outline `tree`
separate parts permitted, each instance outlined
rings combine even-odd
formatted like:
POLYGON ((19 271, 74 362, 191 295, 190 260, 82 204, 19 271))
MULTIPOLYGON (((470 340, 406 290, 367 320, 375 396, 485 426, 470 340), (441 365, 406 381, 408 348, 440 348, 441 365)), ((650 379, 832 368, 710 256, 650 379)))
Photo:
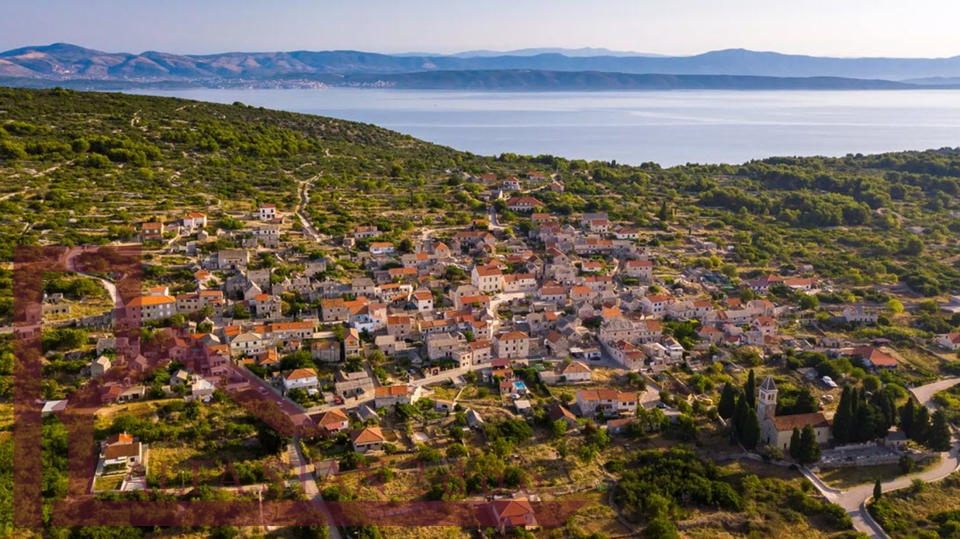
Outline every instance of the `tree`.
POLYGON ((921 405, 916 407, 916 413, 913 422, 913 435, 909 437, 915 441, 922 444, 926 444, 930 427, 930 414, 928 409, 924 406, 921 405))
POLYGON ((468 451, 466 447, 461 443, 455 443, 448 446, 446 450, 446 454, 447 458, 458 458, 468 456, 468 451))
POLYGON ((894 315, 899 314, 904 311, 904 307, 901 301, 895 298, 893 298, 888 301, 886 305, 887 311, 894 315))
POLYGON ((880 410, 874 405, 867 403, 862 403, 858 408, 853 427, 853 437, 852 441, 860 443, 886 436, 888 428, 880 410))
POLYGON ((658 219, 663 222, 667 222, 669 220, 671 213, 666 200, 663 200, 660 208, 657 214, 658 219))
POLYGON ((667 518, 660 517, 650 520, 645 531, 648 538, 653 539, 679 539, 678 531, 675 524, 667 518))
POLYGON ((362 467, 367 464, 367 460, 365 456, 352 450, 348 450, 343 455, 338 463, 339 469, 345 471, 354 470, 362 467))
POLYGON ((738 400, 737 407, 734 417, 734 433, 736 438, 746 449, 751 450, 755 448, 759 442, 760 436, 760 425, 755 409, 748 406, 747 403, 746 395, 742 395, 738 400))
POLYGON ((566 420, 560 419, 553 422, 552 431, 553 437, 558 439, 563 437, 566 433, 568 429, 568 425, 566 420))
POLYGON ((873 491, 873 496, 874 502, 879 502, 882 497, 882 484, 880 479, 878 478, 875 483, 873 491))
POLYGON ((793 430, 790 442, 789 449, 790 456, 795 460, 799 459, 801 451, 801 432, 799 428, 795 426, 793 430))
POLYGON ((728 383, 724 386, 718 405, 718 415, 727 421, 732 417, 736 410, 736 391, 732 383, 728 383))
POLYGON ((853 398, 850 386, 844 386, 833 422, 833 435, 836 443, 841 444, 849 442, 851 438, 850 433, 853 421, 852 408, 852 402, 853 398))
POLYGON ((804 464, 810 464, 819 461, 821 456, 821 449, 819 444, 816 439, 816 433, 813 427, 808 424, 804 428, 801 434, 800 441, 800 451, 798 457, 798 461, 804 464))
POLYGON ((951 433, 950 428, 946 414, 941 409, 932 414, 932 422, 928 432, 926 445, 932 450, 937 451, 949 451, 951 446, 951 433))
POLYGON ((868 391, 875 393, 880 389, 882 385, 880 378, 875 375, 866 375, 862 380, 862 384, 864 388, 868 391))
POLYGON ((214 526, 210 536, 213 539, 235 539, 240 533, 239 527, 233 526, 214 526))
POLYGON ((900 430, 912 440, 914 436, 914 428, 913 423, 917 416, 917 412, 916 408, 913 404, 913 399, 907 399, 907 403, 903 405, 903 408, 900 408, 900 430))
POLYGON ((757 391, 755 371, 752 368, 749 372, 747 382, 744 388, 744 396, 747 398, 746 403, 749 408, 756 409, 757 403, 756 401, 757 397, 757 391))
POLYGON ((290 443, 291 439, 289 436, 285 436, 276 431, 273 427, 262 421, 258 420, 256 425, 258 430, 257 437, 260 444, 266 453, 270 454, 274 454, 278 453, 290 443))
POLYGON ((438 461, 443 457, 439 450, 436 449, 424 444, 420 444, 418 448, 418 460, 422 462, 434 462, 438 461))

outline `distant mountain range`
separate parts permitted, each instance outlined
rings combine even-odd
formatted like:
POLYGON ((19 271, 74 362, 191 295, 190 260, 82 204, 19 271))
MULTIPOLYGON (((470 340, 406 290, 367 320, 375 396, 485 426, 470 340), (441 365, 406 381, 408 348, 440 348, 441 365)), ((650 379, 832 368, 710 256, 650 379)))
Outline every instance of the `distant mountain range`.
POLYGON ((521 56, 526 57, 547 54, 558 54, 572 58, 605 56, 614 57, 669 57, 666 55, 612 50, 604 48, 529 48, 509 51, 474 50, 448 55, 454 57, 465 58, 509 56, 521 56))
POLYGON ((0 76, 7 84, 30 85, 61 85, 79 87, 166 85, 225 86, 275 84, 299 79, 337 85, 378 85, 401 88, 485 89, 627 89, 688 87, 787 88, 910 88, 910 84, 892 84, 883 81, 907 81, 928 86, 955 85, 960 78, 960 57, 937 59, 864 58, 825 58, 733 49, 683 57, 658 57, 596 49, 531 49, 501 53, 475 51, 446 56, 426 55, 391 55, 352 51, 306 51, 251 53, 236 52, 208 55, 179 55, 153 51, 139 54, 102 52, 62 43, 46 46, 22 48, 0 53, 0 76), (774 76, 780 81, 763 81, 774 76))

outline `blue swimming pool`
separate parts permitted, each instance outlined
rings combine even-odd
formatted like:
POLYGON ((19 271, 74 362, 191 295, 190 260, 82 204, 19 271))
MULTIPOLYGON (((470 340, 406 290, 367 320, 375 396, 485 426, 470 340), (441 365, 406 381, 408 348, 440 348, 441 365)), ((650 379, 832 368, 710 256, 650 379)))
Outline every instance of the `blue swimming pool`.
POLYGON ((515 388, 522 390, 526 390, 527 388, 524 382, 522 381, 515 381, 514 384, 515 388))

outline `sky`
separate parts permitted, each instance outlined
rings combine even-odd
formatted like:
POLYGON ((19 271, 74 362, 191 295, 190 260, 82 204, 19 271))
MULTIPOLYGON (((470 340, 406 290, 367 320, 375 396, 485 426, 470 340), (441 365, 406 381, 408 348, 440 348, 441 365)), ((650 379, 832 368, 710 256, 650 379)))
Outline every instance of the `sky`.
POLYGON ((737 48, 826 56, 942 57, 960 55, 955 23, 960 19, 960 3, 953 0, 627 0, 135 0, 0 0, 0 50, 62 42, 113 52, 137 53, 152 50, 183 54, 203 54, 233 51, 354 50, 390 53, 413 52, 449 53, 479 49, 504 50, 534 47, 604 47, 610 49, 674 55, 690 55, 718 49, 737 48))

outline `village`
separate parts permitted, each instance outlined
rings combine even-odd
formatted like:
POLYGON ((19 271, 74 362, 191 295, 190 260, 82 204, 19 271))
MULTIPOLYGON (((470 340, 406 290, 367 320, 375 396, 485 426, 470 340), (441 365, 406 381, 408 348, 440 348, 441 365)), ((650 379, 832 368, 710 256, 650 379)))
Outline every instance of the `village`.
MULTIPOLYGON (((81 376, 99 380, 101 404, 108 408, 161 398, 209 404, 216 394, 249 395, 274 404, 296 427, 294 454, 306 461, 327 463, 310 468, 314 479, 349 472, 344 453, 363 466, 399 462, 397 455, 431 458, 442 449, 445 461, 469 455, 468 448, 492 443, 484 425, 518 421, 544 427, 560 439, 601 428, 617 447, 653 433, 672 432, 673 439, 693 442, 699 431, 716 433, 732 424, 738 434, 744 423, 724 411, 727 388, 736 388, 760 428, 751 442, 742 433, 705 447, 711 459, 749 452, 766 461, 798 462, 819 473, 841 468, 892 465, 909 458, 920 466, 942 461, 941 451, 922 447, 894 425, 862 440, 835 440, 833 424, 846 388, 866 379, 912 388, 934 381, 919 375, 914 350, 906 357, 886 339, 852 338, 844 328, 873 326, 892 313, 889 304, 869 299, 818 306, 817 294, 837 292, 808 266, 742 270, 724 262, 724 249, 705 231, 682 233, 670 244, 646 241, 651 234, 597 212, 566 216, 548 212, 536 195, 543 190, 562 194, 564 185, 547 174, 530 172, 524 180, 487 175, 463 178, 488 189, 489 211, 463 227, 419 228, 401 237, 366 224, 339 238, 313 231, 297 212, 264 203, 245 215, 230 215, 231 227, 223 228, 223 219, 196 212, 141 223, 138 240, 153 254, 150 266, 169 264, 163 272, 146 273, 144 293, 124 307, 164 344, 141 354, 140 344, 111 336, 113 311, 71 318, 72 301, 54 293, 45 297, 42 316, 55 325, 89 331, 90 343, 64 355, 89 362, 81 376), (806 429, 814 433, 817 459, 798 458, 793 438, 806 429), (680 262, 694 257, 708 262, 693 267, 680 262)), ((103 440, 95 485, 112 473, 117 491, 144 489, 151 471, 149 446, 124 432, 103 440)), ((490 497, 497 528, 537 527, 529 496, 513 488, 490 497)), ((557 479, 542 497, 591 488, 610 477, 599 473, 595 476, 557 479)), ((960 347, 960 334, 952 333, 928 343, 927 361, 948 358, 960 347)), ((43 412, 56 413, 66 401, 48 401, 43 412)))

